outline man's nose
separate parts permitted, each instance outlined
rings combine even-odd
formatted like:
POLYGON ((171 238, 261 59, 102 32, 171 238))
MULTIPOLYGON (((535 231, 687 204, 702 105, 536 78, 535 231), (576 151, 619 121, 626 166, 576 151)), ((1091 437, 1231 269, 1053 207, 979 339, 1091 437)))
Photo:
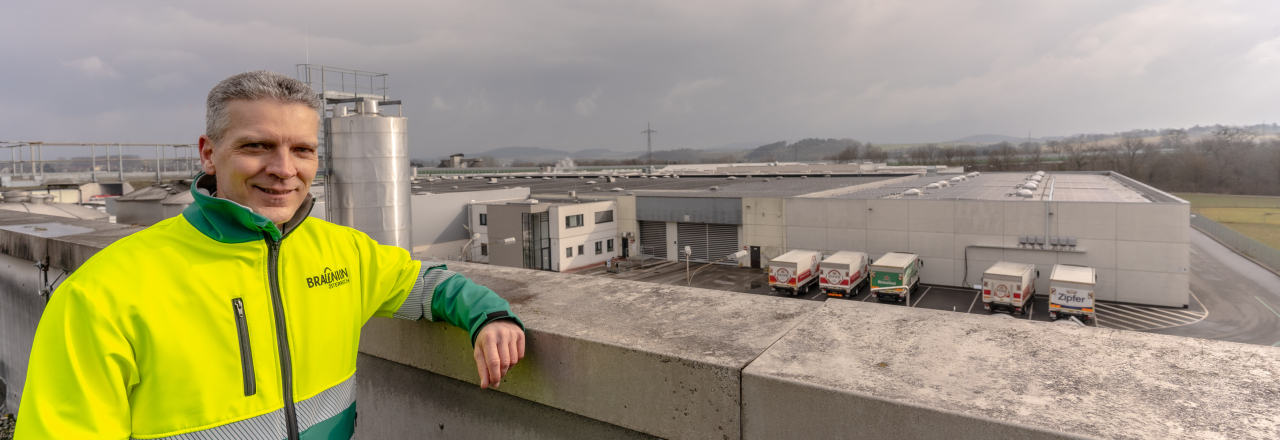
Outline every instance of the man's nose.
POLYGON ((267 158, 266 171, 270 174, 281 179, 288 179, 294 177, 297 173, 297 168, 293 162, 293 156, 291 155, 287 146, 279 146, 273 149, 272 154, 267 158))

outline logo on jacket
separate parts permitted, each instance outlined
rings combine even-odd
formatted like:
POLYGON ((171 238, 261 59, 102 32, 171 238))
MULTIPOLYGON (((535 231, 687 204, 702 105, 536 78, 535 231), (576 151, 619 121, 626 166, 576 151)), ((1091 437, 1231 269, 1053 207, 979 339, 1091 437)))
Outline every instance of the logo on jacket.
POLYGON ((330 289, 344 285, 350 282, 348 269, 345 268, 334 271, 326 267, 320 275, 306 278, 309 289, 327 284, 330 289))

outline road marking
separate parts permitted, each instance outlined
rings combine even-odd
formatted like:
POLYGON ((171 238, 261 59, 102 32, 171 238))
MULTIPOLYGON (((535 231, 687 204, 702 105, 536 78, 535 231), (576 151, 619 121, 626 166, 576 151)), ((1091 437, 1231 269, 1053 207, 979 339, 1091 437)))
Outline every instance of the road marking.
POLYGON ((1143 331, 1185 326, 1200 322, 1207 318, 1209 311, 1193 292, 1188 292, 1197 302, 1204 311, 1177 310, 1153 307, 1118 304, 1097 303, 1096 307, 1095 322, 1100 327, 1128 330, 1143 331), (1106 325, 1102 323, 1103 314, 1107 320, 1106 325))
POLYGON ((971 313, 973 309, 973 308, 976 304, 977 299, 981 296, 980 292, 976 293, 974 299, 971 303, 971 304, 967 313, 971 313))
POLYGON ((919 303, 925 296, 929 291, 931 288, 931 286, 926 288, 926 289, 915 302, 915 304, 909 307, 913 307, 919 303))
POLYGON ((864 302, 875 296, 875 294, 869 290, 871 289, 869 287, 868 289, 868 293, 866 297, 862 300, 864 302))
POLYGON ((1278 312, 1270 306, 1264 301, 1259 297, 1255 296, 1256 299, 1264 305, 1267 309, 1271 311, 1278 317, 1280 317, 1280 312, 1278 312))

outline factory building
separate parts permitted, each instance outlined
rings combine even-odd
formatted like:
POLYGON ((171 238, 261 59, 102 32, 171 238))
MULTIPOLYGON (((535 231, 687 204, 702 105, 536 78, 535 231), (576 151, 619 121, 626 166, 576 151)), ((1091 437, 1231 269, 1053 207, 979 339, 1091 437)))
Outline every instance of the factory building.
POLYGON ((466 256, 469 260, 505 266, 554 271, 568 271, 602 264, 621 253, 624 238, 617 233, 616 202, 612 200, 547 200, 528 199, 512 201, 495 201, 470 204, 472 229, 477 235, 466 256))
MULTIPOLYGON (((650 255, 667 261, 683 261, 683 246, 692 247, 691 261, 714 261, 740 249, 749 251, 751 258, 742 264, 764 268, 771 259, 793 249, 809 249, 829 253, 845 250, 867 252, 873 259, 889 252, 916 252, 924 262, 923 283, 970 287, 980 282, 981 273, 997 261, 1031 263, 1041 268, 1036 287, 1046 290, 1052 264, 1086 265, 1098 270, 1098 300, 1177 307, 1189 304, 1189 203, 1116 173, 960 173, 941 167, 907 174, 769 173, 759 170, 730 175, 716 173, 645 176, 511 176, 498 179, 503 184, 528 188, 533 199, 564 198, 571 190, 582 200, 614 201, 617 255, 650 255)), ((440 180, 418 183, 426 189, 465 192, 493 184, 488 179, 440 180)), ((489 241, 510 236, 523 241, 523 229, 511 229, 503 234, 486 234, 489 241)), ((550 213, 551 206, 529 205, 518 209, 550 213)), ((553 255, 564 258, 568 253, 558 245, 545 247, 553 255)), ((518 264, 490 260, 494 264, 530 267, 518 264)))

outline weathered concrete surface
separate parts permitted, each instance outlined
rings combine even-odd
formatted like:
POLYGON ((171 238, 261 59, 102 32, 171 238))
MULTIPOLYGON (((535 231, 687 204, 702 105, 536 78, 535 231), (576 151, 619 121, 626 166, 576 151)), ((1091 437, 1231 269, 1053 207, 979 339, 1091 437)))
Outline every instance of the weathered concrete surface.
MULTIPOLYGON (((499 391, 556 408, 664 438, 740 438, 740 370, 822 304, 814 302, 589 277, 494 266, 450 262, 449 267, 500 293, 528 326, 527 357, 511 371, 499 391)), ((364 327, 360 351, 471 383, 477 383, 477 372, 466 333, 452 326, 377 318, 364 327)))
POLYGON ((1062 432, 1100 438, 1131 439, 1210 438, 1271 439, 1280 437, 1280 348, 1257 346, 1098 328, 1089 328, 852 302, 830 301, 743 370, 744 438, 814 437, 821 438, 1059 438, 1062 432))
POLYGON ((359 415, 355 439, 362 440, 395 439, 653 439, 647 435, 491 390, 482 390, 475 385, 364 354, 358 356, 357 397, 359 415))
POLYGON ((28 233, 5 229, 0 229, 0 253, 33 261, 42 261, 49 255, 51 266, 59 269, 72 270, 77 268, 96 252, 122 237, 141 230, 141 227, 115 224, 98 221, 66 218, 11 211, 0 211, 0 227, 49 223, 53 223, 91 230, 90 232, 52 237, 41 236, 33 231, 28 233))

